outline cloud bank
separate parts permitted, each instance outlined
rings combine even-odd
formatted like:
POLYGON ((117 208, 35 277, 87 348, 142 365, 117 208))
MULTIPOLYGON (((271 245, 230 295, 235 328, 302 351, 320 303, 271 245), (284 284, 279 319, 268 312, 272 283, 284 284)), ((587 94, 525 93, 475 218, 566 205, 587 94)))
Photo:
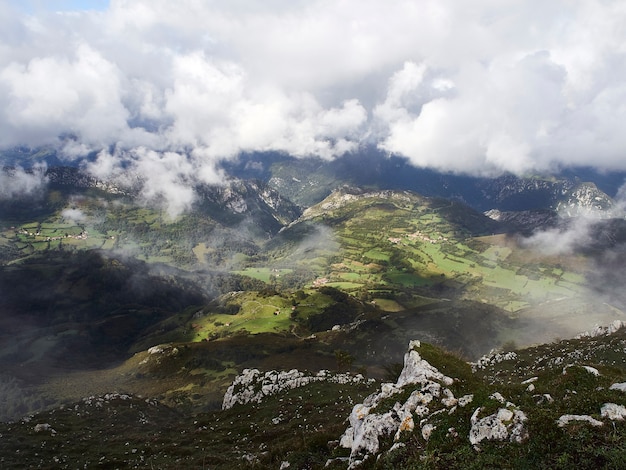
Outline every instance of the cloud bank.
MULTIPOLYGON (((131 167, 147 179, 178 189, 191 181, 220 181, 218 161, 251 151, 281 151, 300 157, 313 156, 330 159, 369 143, 410 160, 414 165, 479 175, 544 171, 578 164, 625 171, 626 73, 626 4, 618 1, 582 0, 556 0, 548 4, 534 0, 415 1, 331 0, 216 1, 112 0, 105 11, 17 11, 8 2, 0 3, 0 147, 54 145, 69 159, 79 159, 91 151, 105 151, 94 169, 102 172, 131 167)), ((181 195, 176 207, 186 207, 191 196, 181 195)))

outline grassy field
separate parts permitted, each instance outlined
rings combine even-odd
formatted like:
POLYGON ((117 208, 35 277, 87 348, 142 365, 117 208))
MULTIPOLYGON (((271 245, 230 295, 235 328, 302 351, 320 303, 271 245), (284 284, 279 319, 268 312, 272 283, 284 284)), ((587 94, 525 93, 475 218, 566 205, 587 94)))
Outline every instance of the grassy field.
POLYGON ((330 222, 340 246, 340 262, 332 265, 328 278, 331 285, 356 291, 360 287, 371 291, 383 285, 399 289, 426 288, 455 280, 466 286, 463 294, 469 298, 480 299, 513 312, 537 303, 566 296, 577 295, 581 290, 584 278, 580 272, 573 271, 572 266, 556 268, 554 259, 544 259, 535 255, 527 259, 514 241, 503 235, 489 236, 476 236, 461 224, 453 224, 447 216, 450 206, 442 205, 432 209, 422 198, 410 206, 404 202, 396 204, 367 200, 354 201, 338 209, 335 220, 332 212, 324 214, 324 223, 330 222), (351 213, 352 217, 346 218, 345 213, 351 213))
MULTIPOLYGON (((449 298, 474 300, 499 307, 513 314, 528 312, 546 302, 579 298, 584 291, 586 262, 584 257, 547 257, 521 247, 514 238, 501 234, 492 235, 488 220, 451 201, 431 200, 407 193, 394 194, 383 197, 358 197, 313 214, 306 229, 297 224, 269 242, 256 239, 243 239, 234 232, 192 214, 184 215, 175 220, 165 220, 160 211, 135 205, 120 198, 113 203, 96 198, 68 199, 68 205, 81 214, 78 221, 63 216, 63 207, 37 221, 24 221, 14 226, 4 225, 0 246, 11 248, 22 258, 50 250, 117 249, 150 263, 161 263, 193 269, 209 267, 266 283, 268 287, 285 293, 288 298, 295 290, 324 286, 334 287, 366 300, 375 300, 382 311, 393 312, 423 304, 425 298, 449 298)), ((241 303, 237 315, 215 311, 189 328, 195 341, 240 332, 248 333, 289 331, 295 325, 289 316, 293 301, 277 297, 241 303)))

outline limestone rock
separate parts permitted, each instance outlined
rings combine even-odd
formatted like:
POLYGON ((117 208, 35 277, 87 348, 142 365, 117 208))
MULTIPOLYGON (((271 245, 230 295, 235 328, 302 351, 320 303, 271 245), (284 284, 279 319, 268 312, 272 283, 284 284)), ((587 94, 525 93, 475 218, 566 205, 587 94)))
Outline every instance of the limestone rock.
POLYGON ((577 339, 589 337, 595 337, 613 334, 617 331, 625 327, 626 327, 626 322, 619 320, 614 320, 610 325, 606 327, 600 326, 595 326, 593 330, 584 332, 576 336, 577 339))
POLYGON ((45 432, 50 432, 53 436, 56 434, 56 430, 53 429, 49 423, 39 423, 34 426, 34 430, 36 433, 45 432))
POLYGON ((430 423, 426 423, 422 428, 421 431, 422 436, 424 440, 428 441, 432 433, 436 428, 437 427, 430 423))
POLYGON ((626 417, 626 408, 625 406, 612 403, 604 403, 601 408, 601 416, 609 419, 613 421, 616 420, 623 421, 626 417))
MULTIPOLYGON (((386 383, 381 385, 381 391, 367 397, 363 403, 355 405, 349 418, 349 426, 341 437, 340 446, 350 449, 349 468, 353 468, 361 463, 370 456, 379 452, 380 439, 392 435, 397 441, 403 432, 412 431, 415 427, 414 417, 427 416, 430 412, 428 404, 437 403, 433 401, 442 395, 442 384, 448 386, 455 382, 452 378, 445 376, 429 363, 423 359, 415 349, 420 347, 420 343, 412 340, 409 344, 409 349, 404 358, 404 367, 396 384, 386 383), (381 401, 403 391, 405 387, 413 384, 418 387, 410 395, 403 404, 397 402, 389 411, 378 413, 370 413, 381 401)), ((451 406, 456 405, 457 401, 450 390, 446 388, 443 393, 443 400, 451 406)), ((423 436, 429 434, 434 428, 432 424, 425 423, 422 419, 421 427, 423 436)))
POLYGON ((616 390, 624 392, 626 392, 626 382, 622 383, 617 383, 613 384, 608 388, 611 390, 616 390))
POLYGON ((397 387, 403 387, 409 384, 415 384, 424 382, 428 380, 437 380, 448 386, 454 382, 452 378, 446 376, 440 372, 428 362, 422 359, 418 352, 412 349, 404 356, 404 367, 397 382, 397 387))
POLYGON ((498 409, 496 413, 487 416, 483 418, 478 418, 482 408, 477 408, 471 418, 471 427, 469 435, 470 444, 476 446, 484 440, 490 440, 505 441, 521 443, 529 436, 524 424, 527 419, 525 414, 511 403, 507 403, 507 407, 498 409))
POLYGON ((602 426, 603 424, 602 422, 595 419, 590 416, 586 415, 573 415, 569 414, 567 415, 563 415, 557 420, 557 424, 559 427, 563 427, 567 426, 570 422, 577 421, 587 422, 593 426, 602 426))
POLYGON ((458 405, 461 407, 465 407, 465 406, 473 401, 474 395, 472 394, 468 394, 470 395, 465 395, 459 398, 458 401, 458 405))
MULTIPOLYGON (((288 371, 270 371, 262 373, 257 369, 244 369, 240 375, 236 377, 225 393, 222 406, 224 410, 232 408, 235 404, 258 403, 265 397, 296 388, 302 387, 314 382, 327 382, 343 384, 357 384, 372 381, 365 378, 360 374, 332 374, 328 371, 322 370, 313 375, 308 375, 295 369, 288 371)), ((389 390, 390 395, 394 390, 389 390)))

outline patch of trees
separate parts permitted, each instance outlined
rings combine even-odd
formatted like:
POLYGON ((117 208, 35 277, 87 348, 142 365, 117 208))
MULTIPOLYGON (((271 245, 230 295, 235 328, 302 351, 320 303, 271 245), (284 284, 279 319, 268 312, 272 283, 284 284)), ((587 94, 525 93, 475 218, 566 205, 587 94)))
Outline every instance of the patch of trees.
POLYGON ((334 325, 350 323, 354 321, 363 312, 364 308, 357 300, 352 298, 347 294, 337 289, 330 287, 321 287, 320 292, 330 297, 335 302, 325 308, 319 313, 308 317, 305 324, 310 331, 322 331, 331 329, 334 325))

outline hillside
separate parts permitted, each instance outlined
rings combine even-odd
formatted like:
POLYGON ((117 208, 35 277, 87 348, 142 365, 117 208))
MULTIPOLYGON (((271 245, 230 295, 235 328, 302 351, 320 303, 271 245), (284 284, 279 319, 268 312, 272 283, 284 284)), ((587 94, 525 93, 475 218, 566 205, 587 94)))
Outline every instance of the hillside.
POLYGON ((74 404, 0 425, 3 447, 2 468, 42 467, 71 468, 96 465, 147 468, 209 467, 214 468, 481 468, 622 468, 626 451, 625 399, 626 364, 623 353, 626 337, 623 328, 611 334, 565 341, 486 357, 470 365, 456 355, 413 340, 404 358, 404 367, 382 383, 351 374, 325 372, 315 373, 246 370, 233 383, 224 398, 224 410, 193 415, 167 407, 155 400, 122 393, 85 397, 74 404))
POLYGON ((373 377, 383 377, 385 368, 399 362, 406 342, 416 338, 454 350, 473 360, 502 344, 526 346, 569 337, 596 324, 606 324, 623 317, 624 300, 618 287, 621 281, 608 271, 592 269, 606 256, 614 260, 624 237, 619 220, 596 225, 594 239, 573 255, 546 255, 524 244, 524 240, 509 227, 454 200, 423 196, 413 192, 343 187, 302 212, 262 183, 234 181, 223 187, 201 188, 195 210, 171 220, 158 208, 141 205, 133 195, 67 168, 48 172, 50 184, 29 211, 19 213, 18 206, 33 203, 33 197, 10 202, 2 224, 0 280, 5 335, 0 338, 0 357, 6 378, 4 419, 119 388, 200 412, 215 406, 231 378, 245 367, 332 367, 340 358, 373 377), (141 362, 157 344, 180 351, 168 359, 168 373, 141 362))
POLYGON ((320 159, 299 159, 279 154, 257 154, 243 155, 238 162, 225 165, 228 171, 242 178, 259 178, 301 207, 306 208, 319 202, 331 193, 345 185, 367 188, 371 190, 408 190, 427 196, 458 200, 481 212, 495 209, 503 211, 548 210, 562 210, 572 215, 578 214, 579 208, 609 210, 615 207, 612 200, 616 195, 626 176, 623 172, 598 172, 588 168, 576 168, 549 175, 542 174, 519 176, 507 174, 494 178, 486 178, 439 172, 429 169, 412 166, 408 160, 397 156, 387 155, 372 147, 366 147, 357 152, 328 161, 320 159))

